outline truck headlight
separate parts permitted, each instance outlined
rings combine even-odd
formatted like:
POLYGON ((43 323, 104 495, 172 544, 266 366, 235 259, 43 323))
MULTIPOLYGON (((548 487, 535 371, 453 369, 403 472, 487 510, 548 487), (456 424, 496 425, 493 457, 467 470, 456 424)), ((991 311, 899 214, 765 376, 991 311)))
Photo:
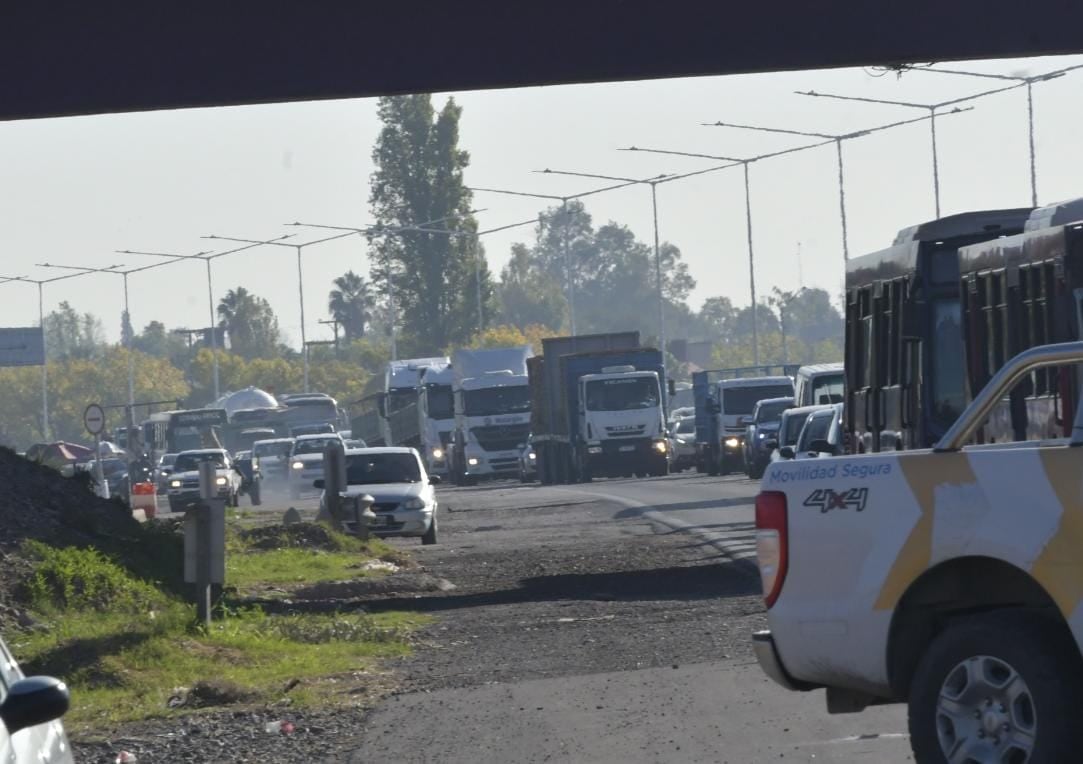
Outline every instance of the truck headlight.
POLYGON ((226 477, 222 476, 218 476, 215 481, 216 485, 221 486, 225 486, 228 482, 226 477))
POLYGON ((531 460, 536 460, 536 453, 532 452, 528 454, 528 459, 531 460))
POLYGON ((173 488, 180 488, 182 484, 180 480, 173 480, 171 481, 170 482, 170 487, 173 488))
POLYGON ((657 440, 653 442, 653 446, 655 450, 661 453, 666 453, 668 449, 667 441, 663 440, 657 440))
POLYGON ((421 510, 427 507, 425 500, 419 497, 414 497, 409 499, 401 504, 401 508, 407 510, 421 510))
POLYGON ((436 460, 442 460, 444 457, 444 452, 442 448, 437 447, 432 450, 432 457, 436 460))
POLYGON ((479 462, 478 458, 474 457, 469 457, 467 461, 468 466, 476 466, 480 463, 479 462))
POLYGON ((297 461, 296 461, 292 463, 292 469, 297 470, 301 470, 305 467, 304 466, 303 462, 297 461))
POLYGON ((740 444, 739 439, 735 437, 731 437, 726 439, 724 444, 728 448, 737 448, 740 444))

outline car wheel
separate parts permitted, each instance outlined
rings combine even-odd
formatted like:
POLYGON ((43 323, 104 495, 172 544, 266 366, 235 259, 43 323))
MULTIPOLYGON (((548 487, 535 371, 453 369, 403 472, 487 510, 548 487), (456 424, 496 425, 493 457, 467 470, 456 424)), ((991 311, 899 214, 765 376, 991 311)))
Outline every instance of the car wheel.
POLYGON ((422 545, 434 545, 438 543, 438 524, 436 511, 434 511, 429 528, 421 538, 422 545))
POLYGON ((959 619, 935 638, 920 661, 910 686, 908 714, 912 748, 917 762, 980 761, 1013 762, 1065 762, 1077 759, 1078 749, 1075 714, 1065 711, 1083 706, 1083 661, 1067 627, 1033 611, 1007 610, 959 619))
POLYGON ((260 506, 262 502, 261 497, 261 483, 255 482, 249 492, 250 499, 253 506, 260 506))

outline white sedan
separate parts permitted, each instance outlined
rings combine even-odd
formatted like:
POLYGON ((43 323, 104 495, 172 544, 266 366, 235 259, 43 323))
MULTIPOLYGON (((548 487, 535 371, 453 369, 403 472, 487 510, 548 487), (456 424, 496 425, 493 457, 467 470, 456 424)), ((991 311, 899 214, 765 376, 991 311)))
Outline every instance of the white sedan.
MULTIPOLYGON (((348 449, 345 453, 347 490, 341 494, 345 504, 364 494, 372 496, 374 502, 371 508, 376 517, 370 526, 373 533, 379 536, 405 536, 420 537, 424 545, 437 544, 438 525, 436 497, 434 487, 441 479, 437 476, 428 476, 417 451, 411 448, 396 447, 348 449)), ((326 490, 321 496, 318 520, 327 522, 331 519, 326 503, 326 490)), ((317 480, 316 487, 324 489, 323 480, 317 480)), ((345 523, 346 530, 351 530, 349 523, 345 523)))
POLYGON ((67 686, 58 680, 46 677, 25 677, 4 643, 0 639, 0 762, 41 762, 45 764, 70 764, 73 760, 71 749, 59 719, 68 709, 70 701, 67 686))

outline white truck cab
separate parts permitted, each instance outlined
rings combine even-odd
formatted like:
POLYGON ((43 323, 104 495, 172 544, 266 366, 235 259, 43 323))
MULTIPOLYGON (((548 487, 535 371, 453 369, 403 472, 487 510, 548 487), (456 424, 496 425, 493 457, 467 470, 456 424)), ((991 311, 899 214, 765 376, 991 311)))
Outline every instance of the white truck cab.
POLYGON ((585 445, 587 474, 618 474, 622 471, 639 475, 665 475, 668 471, 668 436, 665 426, 665 412, 659 376, 656 371, 637 371, 633 365, 604 367, 601 373, 582 375, 578 381, 578 399, 580 407, 578 418, 579 441, 585 445))
POLYGON ((454 381, 454 372, 450 365, 435 365, 422 370, 419 386, 418 410, 420 435, 420 451, 428 473, 446 476, 448 472, 448 458, 455 425, 454 399, 452 385, 454 381))
POLYGON ((762 376, 758 377, 740 377, 720 380, 715 384, 714 399, 717 403, 717 410, 714 415, 717 420, 717 431, 720 439, 718 468, 723 473, 744 470, 745 435, 755 404, 761 400, 782 397, 788 397, 794 395, 794 384, 789 376, 762 376))
POLYGON ((1030 348, 1004 364, 933 449, 778 462, 768 466, 756 504, 757 552, 770 629, 753 636, 758 663, 771 678, 791 690, 825 689, 829 712, 854 712, 876 703, 907 702, 911 742, 916 762, 1078 762, 1078 714, 1083 694, 1083 407, 1076 412, 1072 439, 967 445, 1014 385, 1042 367, 1068 367, 1083 362, 1083 341, 1030 348))
POLYGON ((505 370, 486 372, 480 376, 463 379, 459 382, 455 402, 456 428, 462 439, 462 454, 464 461, 464 475, 470 483, 481 477, 518 474, 520 449, 530 430, 530 398, 527 375, 505 370))

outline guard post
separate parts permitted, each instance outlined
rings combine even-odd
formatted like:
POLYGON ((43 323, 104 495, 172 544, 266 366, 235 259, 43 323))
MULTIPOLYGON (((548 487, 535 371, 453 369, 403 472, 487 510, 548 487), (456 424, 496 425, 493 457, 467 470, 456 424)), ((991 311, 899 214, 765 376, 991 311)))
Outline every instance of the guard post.
POLYGON ((324 499, 327 510, 336 528, 351 531, 364 541, 370 537, 370 525, 377 518, 370 508, 375 500, 368 494, 347 498, 343 496, 348 490, 347 470, 344 446, 340 443, 330 443, 325 448, 323 456, 324 472, 324 499))
POLYGON ((184 578, 186 583, 194 584, 198 620, 208 627, 211 622, 214 604, 220 597, 225 578, 225 498, 220 498, 217 483, 217 466, 212 460, 199 463, 200 503, 187 510, 184 520, 184 578))

